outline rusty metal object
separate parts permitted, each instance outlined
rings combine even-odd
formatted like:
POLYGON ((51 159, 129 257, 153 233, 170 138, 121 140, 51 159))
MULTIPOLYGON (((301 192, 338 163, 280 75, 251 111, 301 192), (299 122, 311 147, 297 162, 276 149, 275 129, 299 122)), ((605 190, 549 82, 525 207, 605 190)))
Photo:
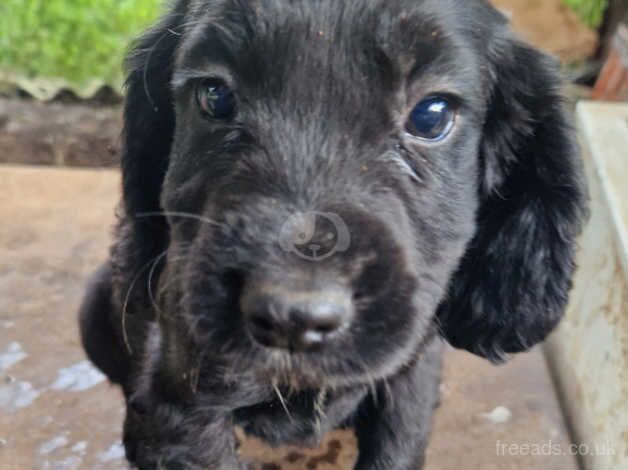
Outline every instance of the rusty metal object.
POLYGON ((613 40, 609 55, 594 88, 592 97, 596 100, 615 101, 628 101, 628 27, 622 24, 619 28, 613 40))

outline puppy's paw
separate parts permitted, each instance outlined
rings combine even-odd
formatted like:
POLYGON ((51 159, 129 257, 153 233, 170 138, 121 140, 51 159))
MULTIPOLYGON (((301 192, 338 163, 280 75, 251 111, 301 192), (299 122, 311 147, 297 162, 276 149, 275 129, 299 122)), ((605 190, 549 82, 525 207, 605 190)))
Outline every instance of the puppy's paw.
POLYGON ((151 441, 151 437, 146 431, 147 426, 143 419, 143 415, 139 413, 132 408, 128 406, 127 413, 124 425, 123 442, 127 459, 132 466, 140 470, 157 470, 159 467, 159 459, 156 447, 151 441))

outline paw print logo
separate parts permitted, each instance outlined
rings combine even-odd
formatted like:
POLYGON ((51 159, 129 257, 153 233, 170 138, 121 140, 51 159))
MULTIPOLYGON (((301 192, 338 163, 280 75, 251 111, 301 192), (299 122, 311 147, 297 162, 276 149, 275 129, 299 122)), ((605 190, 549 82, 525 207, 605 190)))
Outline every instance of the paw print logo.
POLYGON ((341 217, 334 213, 314 211, 294 213, 283 225, 279 237, 279 244, 284 251, 295 254, 303 259, 311 261, 322 261, 331 257, 336 253, 347 251, 350 246, 350 235, 347 225, 341 217))

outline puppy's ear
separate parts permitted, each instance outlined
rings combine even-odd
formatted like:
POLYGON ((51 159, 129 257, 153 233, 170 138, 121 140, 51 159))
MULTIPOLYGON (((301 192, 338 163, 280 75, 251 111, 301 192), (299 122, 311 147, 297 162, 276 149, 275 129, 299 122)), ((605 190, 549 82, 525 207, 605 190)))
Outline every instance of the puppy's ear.
POLYGON ((173 68, 173 58, 181 36, 180 30, 188 0, 173 1, 172 10, 136 41, 127 57, 126 65, 128 72, 124 113, 123 152, 121 161, 123 197, 116 243, 112 249, 111 264, 115 279, 114 290, 120 304, 142 305, 147 303, 144 288, 131 289, 132 285, 145 286, 143 278, 146 274, 148 263, 164 250, 168 239, 168 232, 165 218, 154 215, 161 210, 160 201, 161 190, 168 163, 174 133, 175 117, 170 86, 173 68), (126 298, 132 290, 134 299, 126 298))
POLYGON ((122 159, 123 185, 123 194, 126 211, 132 217, 140 213, 159 210, 161 188, 168 165, 168 158, 172 142, 175 123, 175 117, 170 86, 173 66, 173 57, 181 35, 179 26, 183 21, 187 0, 180 0, 174 3, 172 11, 136 41, 127 57, 126 66, 128 71, 127 90, 124 112, 124 129, 123 133, 124 147, 122 159))
POLYGON ((449 293, 437 313, 444 335, 452 345, 496 361, 504 359, 506 354, 520 352, 543 340, 559 321, 565 308, 571 286, 576 241, 586 214, 586 192, 575 134, 562 103, 558 65, 553 60, 502 32, 500 37, 494 37, 488 47, 491 89, 481 148, 482 172, 479 191, 481 200, 477 221, 477 231, 449 287, 449 293))

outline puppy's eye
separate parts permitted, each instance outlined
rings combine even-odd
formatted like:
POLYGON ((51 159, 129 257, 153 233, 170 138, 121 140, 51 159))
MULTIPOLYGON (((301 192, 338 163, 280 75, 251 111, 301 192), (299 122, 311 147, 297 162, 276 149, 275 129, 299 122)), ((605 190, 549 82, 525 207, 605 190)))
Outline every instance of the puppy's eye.
POLYGON ((410 134, 421 139, 433 142, 442 140, 449 134, 453 127, 456 116, 456 110, 453 104, 446 98, 438 96, 431 96, 418 103, 412 111, 406 125, 406 131, 410 134))
POLYGON ((196 98, 199 106, 204 114, 209 117, 214 119, 225 120, 231 118, 235 111, 235 97, 233 92, 223 81, 212 79, 208 79, 200 82, 197 87, 196 92, 196 98))

